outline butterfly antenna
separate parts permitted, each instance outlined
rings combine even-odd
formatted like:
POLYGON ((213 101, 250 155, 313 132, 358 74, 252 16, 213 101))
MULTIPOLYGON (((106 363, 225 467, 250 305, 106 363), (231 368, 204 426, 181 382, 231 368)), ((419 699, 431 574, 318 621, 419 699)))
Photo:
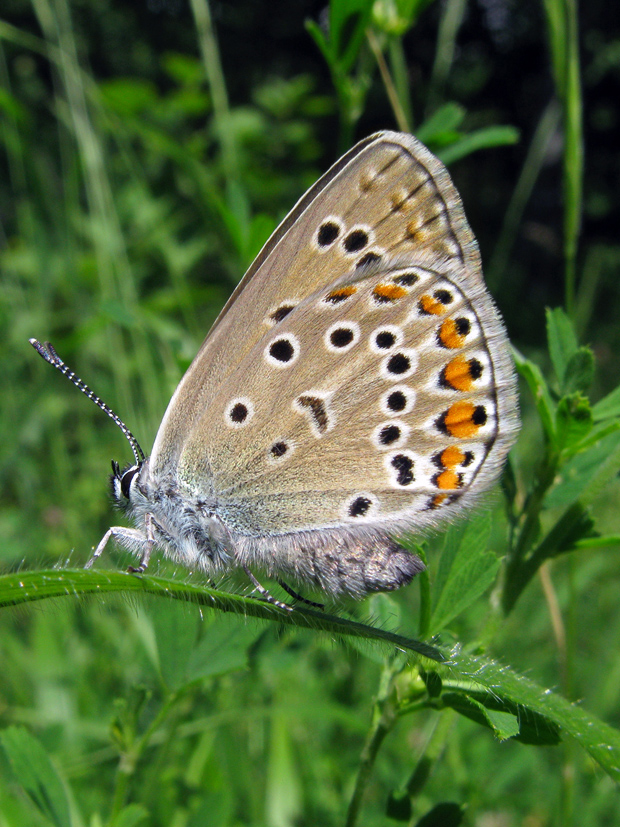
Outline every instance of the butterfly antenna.
POLYGON ((137 464, 141 465, 145 460, 145 456, 137 440, 119 416, 84 383, 60 358, 50 342, 41 343, 32 337, 29 341, 41 357, 62 373, 67 379, 81 391, 115 422, 129 442, 137 464))

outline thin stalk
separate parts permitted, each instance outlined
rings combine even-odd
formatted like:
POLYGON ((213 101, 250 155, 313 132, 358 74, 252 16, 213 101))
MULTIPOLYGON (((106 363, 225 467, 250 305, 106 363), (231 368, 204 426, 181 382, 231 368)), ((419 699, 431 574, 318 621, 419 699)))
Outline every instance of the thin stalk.
POLYGON ((362 752, 353 794, 348 809, 345 827, 355 827, 361 811, 363 800, 377 755, 383 741, 396 723, 397 715, 396 697, 393 683, 395 676, 401 669, 400 664, 396 669, 393 662, 384 667, 381 677, 379 689, 373 710, 372 722, 362 752))
POLYGON ((509 556, 506 568, 503 586, 502 604, 505 614, 513 607, 521 592, 539 565, 537 560, 535 569, 532 558, 525 559, 528 551, 535 541, 539 532, 540 516, 545 496, 555 477, 558 465, 558 456, 550 453, 545 459, 535 487, 529 494, 521 512, 526 515, 516 543, 509 556))
POLYGON ((554 454, 550 454, 545 460, 535 486, 526 499, 523 510, 526 515, 516 546, 514 556, 517 560, 522 560, 528 549, 535 541, 539 519, 544 499, 548 490, 554 481, 557 470, 559 458, 554 454))
MULTIPOLYGON (((585 256, 585 260, 583 264, 579 288, 575 304, 574 320, 576 332, 580 341, 584 339, 592 317, 595 300, 601 278, 605 267, 614 267, 614 257, 611 247, 596 244, 590 246, 585 256)), ((617 265, 617 252, 615 257, 617 265)))
POLYGON ((392 109, 400 131, 408 132, 412 131, 401 103, 396 88, 377 38, 372 29, 369 28, 366 33, 368 42, 375 58, 392 109))
POLYGON ((404 121, 407 126, 408 131, 412 131, 414 127, 414 121, 412 107, 412 99, 409 84, 409 73, 407 59, 404 50, 402 37, 391 37, 388 42, 389 57, 391 69, 391 74, 393 78, 396 91, 404 116, 404 121))
POLYGON ((456 39, 464 16, 467 0, 448 0, 444 7, 439 26, 437 44, 428 92, 426 111, 426 117, 430 116, 441 104, 444 98, 447 79, 453 62, 456 45, 456 39))
POLYGON ((130 778, 135 772, 137 766, 150 744, 153 734, 160 728, 183 693, 184 692, 171 692, 157 714, 141 736, 130 749, 121 754, 117 770, 110 821, 113 822, 126 804, 130 778))
POLYGON ((413 799, 423 788, 437 762, 443 753, 449 736, 454 724, 457 713, 452 709, 446 708, 438 715, 436 724, 423 752, 418 761, 406 785, 406 791, 413 803, 413 799))
POLYGON ((568 313, 573 315, 576 286, 576 260, 582 208, 583 168, 582 100, 580 78, 577 0, 543 0, 542 4, 546 15, 549 46, 551 55, 553 74, 557 95, 562 104, 564 139, 563 166, 563 199, 564 209, 563 232, 563 247, 565 270, 565 305, 568 313))
POLYGON ((491 290, 496 285, 504 272, 517 237, 522 217, 543 165, 551 141, 559 123, 561 111, 556 100, 552 100, 545 109, 541 117, 531 142, 517 183, 505 213, 501 231, 493 252, 487 271, 487 282, 491 290))
POLYGON ((565 0, 566 34, 566 59, 564 99, 564 124, 565 138, 563 171, 564 193, 564 246, 565 268, 565 302, 567 312, 572 315, 574 308, 576 281, 576 262, 582 210, 583 167, 582 100, 580 78, 577 8, 577 0, 565 0))
POLYGON ((567 651, 566 630, 556 592, 551 575, 551 566, 548 561, 539 568, 539 576, 545 597, 550 617, 558 654, 559 667, 561 682, 565 693, 567 682, 567 651))
MULTIPOLYGON (((420 604, 419 633, 422 640, 427 640, 430 628, 432 611, 430 576, 426 567, 418 576, 420 595, 420 604)), ((418 546, 416 552, 426 566, 426 556, 422 547, 418 546)))
POLYGON ((238 180, 238 156, 234 133, 230 128, 230 110, 227 91, 215 32, 210 11, 208 0, 191 0, 191 5, 199 40, 199 45, 213 102, 215 126, 221 149, 224 169, 228 188, 238 180))
MULTIPOLYGON (((577 641, 577 617, 576 560, 572 557, 568 561, 567 572, 569 597, 568 601, 566 629, 567 634, 566 659, 563 692, 566 698, 570 700, 575 700, 575 661, 577 641)), ((575 792, 576 769, 575 760, 575 744, 569 739, 565 739, 563 746, 563 764, 560 805, 563 824, 575 823, 575 792)))

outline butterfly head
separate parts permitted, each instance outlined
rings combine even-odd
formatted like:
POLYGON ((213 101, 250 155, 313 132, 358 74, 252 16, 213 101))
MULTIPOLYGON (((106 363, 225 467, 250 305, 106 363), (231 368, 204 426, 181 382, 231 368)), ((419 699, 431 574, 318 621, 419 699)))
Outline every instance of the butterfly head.
POLYGON ((118 462, 113 460, 111 464, 112 466, 112 473, 110 477, 110 482, 112 494, 115 504, 123 510, 127 510, 131 504, 133 490, 138 481, 139 474, 143 465, 143 461, 125 466, 122 470, 118 462))

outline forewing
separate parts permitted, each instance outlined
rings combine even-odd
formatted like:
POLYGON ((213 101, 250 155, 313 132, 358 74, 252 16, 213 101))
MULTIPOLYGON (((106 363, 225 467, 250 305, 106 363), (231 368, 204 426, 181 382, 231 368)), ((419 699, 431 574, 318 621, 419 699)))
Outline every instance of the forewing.
POLYGON ((362 269, 353 267, 346 276, 312 294, 270 327, 230 371, 225 382, 216 389, 183 449, 178 476, 195 495, 203 494, 217 503, 218 512, 231 528, 246 534, 260 536, 347 525, 420 527, 447 517, 488 487, 497 476, 518 427, 514 376, 503 325, 483 285, 452 257, 423 253, 410 262, 409 255, 362 269))
POLYGON ((318 290, 343 278, 350 271, 384 263, 398 255, 414 260, 426 254, 455 263, 459 278, 465 276, 471 284, 482 284, 477 246, 462 211, 461 201, 443 165, 416 140, 405 134, 386 132, 367 138, 339 160, 304 196, 270 238, 222 312, 174 394, 157 435, 150 462, 151 472, 157 477, 174 477, 181 450, 216 395, 239 367, 276 322, 318 290))

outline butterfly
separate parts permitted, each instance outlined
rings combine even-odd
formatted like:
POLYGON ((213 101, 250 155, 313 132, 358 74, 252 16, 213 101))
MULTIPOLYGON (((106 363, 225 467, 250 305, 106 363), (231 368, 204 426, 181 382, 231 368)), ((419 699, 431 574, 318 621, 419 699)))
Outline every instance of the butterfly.
POLYGON ((211 574, 242 568, 265 596, 254 571, 318 588, 331 596, 362 596, 405 586, 423 567, 421 560, 398 543, 399 534, 435 528, 466 517, 469 507, 496 481, 519 430, 516 380, 504 325, 483 281, 479 249, 464 214, 461 200, 444 166, 419 141, 407 134, 384 132, 367 137, 348 152, 303 196, 271 236, 225 306, 170 401, 148 459, 127 427, 62 361, 51 346, 30 340, 42 356, 65 374, 117 422, 130 442, 136 463, 122 470, 113 462, 112 486, 115 498, 134 519, 136 528, 111 526, 95 550, 91 564, 112 538, 141 558, 137 571, 145 571, 154 547, 179 564, 211 574))

